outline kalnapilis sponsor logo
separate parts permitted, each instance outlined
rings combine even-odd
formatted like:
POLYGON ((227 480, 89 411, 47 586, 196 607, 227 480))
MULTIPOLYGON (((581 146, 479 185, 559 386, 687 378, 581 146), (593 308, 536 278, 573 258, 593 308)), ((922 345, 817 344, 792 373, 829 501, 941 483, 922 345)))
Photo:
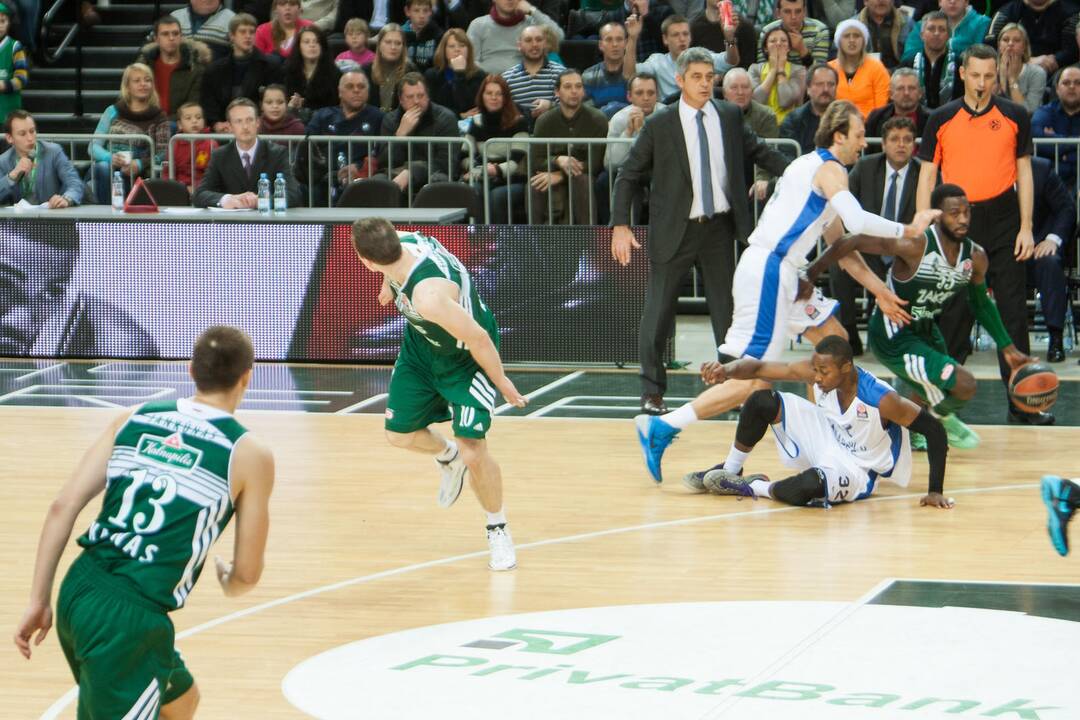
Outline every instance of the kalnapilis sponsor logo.
POLYGON ((297 665, 282 682, 285 695, 298 709, 324 719, 429 717, 474 719, 480 713, 519 718, 705 718, 749 720, 800 720, 987 717, 1041 719, 1080 718, 1080 703, 1069 685, 1054 680, 1042 654, 1072 669, 1068 648, 1080 647, 1080 624, 1013 613, 957 608, 862 606, 849 615, 846 603, 733 602, 605 607, 493 618, 416 629, 363 640, 328 651, 297 665))
POLYGON ((136 450, 137 454, 159 464, 178 469, 190 471, 198 465, 202 452, 198 449, 184 444, 179 433, 175 433, 165 438, 144 433, 139 439, 136 450))

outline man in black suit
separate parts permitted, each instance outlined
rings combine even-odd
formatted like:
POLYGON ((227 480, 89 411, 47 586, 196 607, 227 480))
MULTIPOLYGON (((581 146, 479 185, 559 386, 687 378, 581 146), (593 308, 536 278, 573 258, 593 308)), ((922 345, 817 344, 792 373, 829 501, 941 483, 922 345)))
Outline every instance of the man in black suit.
MULTIPOLYGON (((849 186, 852 193, 866 211, 903 224, 910 223, 915 213, 915 194, 919 173, 919 160, 913 157, 916 137, 916 128, 912 120, 904 116, 897 116, 886 121, 881 128, 884 152, 868 155, 858 160, 849 175, 849 186)), ((834 266, 829 270, 831 277, 831 296, 840 303, 840 320, 848 335, 849 341, 856 355, 862 355, 863 347, 857 328, 859 317, 856 298, 863 293, 863 287, 838 266, 834 266)), ((863 254, 867 265, 883 280, 888 266, 880 255, 863 254)))
POLYGON ((1065 358, 1063 334, 1066 317, 1066 305, 1069 300, 1065 272, 1065 254, 1072 250, 1067 245, 1073 243, 1076 221, 1076 212, 1074 198, 1061 179, 1054 171, 1050 159, 1032 156, 1032 166, 1034 197, 1033 220, 1033 234, 1036 245, 1033 258, 1027 261, 1028 286, 1038 289, 1049 338, 1046 358, 1048 362, 1062 362, 1065 358))
POLYGON ((215 132, 229 132, 225 110, 234 98, 245 97, 256 103, 260 102, 263 89, 268 85, 283 82, 280 63, 264 55, 253 46, 256 27, 255 18, 244 12, 233 17, 229 23, 229 36, 231 51, 227 56, 214 61, 207 68, 203 76, 200 95, 200 101, 207 125, 215 132))
POLYGON ((744 126, 741 110, 731 103, 711 99, 715 72, 712 53, 701 48, 690 48, 678 57, 677 83, 682 91, 679 101, 652 114, 635 142, 614 184, 612 254, 623 266, 629 263, 632 250, 639 247, 629 227, 632 200, 646 178, 650 178, 649 277, 639 336, 642 387, 641 408, 647 414, 667 413, 663 397, 667 384, 662 352, 674 327, 677 296, 684 276, 696 262, 701 268, 716 345, 721 343, 731 322, 733 310, 732 286, 736 238, 744 242, 751 230, 745 167, 755 163, 779 177, 788 163, 784 156, 770 149, 744 126))
POLYGON ((234 141, 214 151, 206 171, 195 193, 194 205, 198 207, 218 207, 234 209, 254 209, 257 205, 257 190, 260 173, 266 173, 272 185, 279 172, 285 177, 289 208, 298 206, 302 198, 290 166, 286 147, 269 142, 260 142, 257 135, 257 112, 255 104, 247 98, 238 98, 229 104, 225 114, 234 135, 234 141))

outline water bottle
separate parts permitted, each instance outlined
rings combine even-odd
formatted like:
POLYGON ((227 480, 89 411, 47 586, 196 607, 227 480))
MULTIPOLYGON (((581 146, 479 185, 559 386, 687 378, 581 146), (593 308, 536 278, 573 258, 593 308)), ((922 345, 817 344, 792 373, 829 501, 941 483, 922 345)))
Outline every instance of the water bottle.
POLYGON ((274 213, 284 213, 287 209, 288 202, 287 199, 287 192, 286 181, 283 173, 277 173, 274 183, 274 213))
POLYGON ((258 193, 257 208, 259 213, 269 213, 271 209, 270 183, 266 173, 261 173, 258 183, 258 193))
POLYGON ((120 171, 115 171, 112 177, 111 184, 111 201, 112 209, 116 212, 122 212, 123 210, 125 197, 123 176, 120 171))
POLYGON ((347 166, 348 162, 345 152, 339 152, 337 156, 337 168, 339 171, 347 166))

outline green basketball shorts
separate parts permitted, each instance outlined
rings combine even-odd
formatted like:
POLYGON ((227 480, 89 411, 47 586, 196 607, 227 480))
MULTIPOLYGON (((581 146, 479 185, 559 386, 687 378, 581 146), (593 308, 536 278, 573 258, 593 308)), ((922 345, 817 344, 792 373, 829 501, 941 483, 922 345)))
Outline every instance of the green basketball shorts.
POLYGON ((111 575, 84 552, 72 565, 62 583, 57 603, 57 635, 79 689, 77 720, 117 720, 122 718, 157 719, 161 707, 183 695, 195 683, 174 646, 174 626, 165 611, 140 595, 127 583, 111 575))
POLYGON ((944 338, 935 322, 919 322, 918 328, 904 327, 897 329, 891 324, 887 327, 880 313, 876 310, 869 323, 868 334, 868 345, 876 358, 899 378, 910 384, 931 407, 935 407, 945 400, 956 383, 956 369, 960 364, 948 354, 944 338))
POLYGON ((408 433, 418 431, 432 424, 451 420, 454 437, 483 439, 490 428, 497 394, 491 381, 470 356, 452 359, 436 356, 403 343, 391 377, 386 410, 385 430, 398 433, 408 433))

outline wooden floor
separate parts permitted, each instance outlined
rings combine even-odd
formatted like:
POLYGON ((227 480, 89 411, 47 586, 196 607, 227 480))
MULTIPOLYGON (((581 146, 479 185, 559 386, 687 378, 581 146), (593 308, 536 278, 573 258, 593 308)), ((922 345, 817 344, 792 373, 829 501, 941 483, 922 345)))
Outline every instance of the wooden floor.
MULTIPOLYGON (((278 465, 267 566, 261 586, 242 599, 224 599, 211 572, 205 573, 186 609, 173 615, 178 631, 198 630, 178 643, 203 692, 203 718, 302 718, 281 693, 282 677, 305 658, 351 641, 420 626, 512 613, 595 606, 721 600, 855 600, 886 577, 1078 582, 1080 565, 1051 553, 1036 484, 1042 472, 1074 470, 1080 429, 979 428, 984 444, 979 450, 951 452, 947 491, 958 503, 952 512, 917 507, 925 489, 925 460, 919 457, 912 487, 904 491, 886 483, 871 500, 826 511, 687 494, 678 479, 685 472, 721 459, 734 433, 733 423, 701 423, 689 429, 667 453, 667 484, 657 489, 645 474, 631 424, 624 421, 507 418, 498 422, 490 443, 505 472, 508 515, 519 550, 519 569, 497 575, 487 571, 482 513, 467 492, 453 509, 443 511, 434 503, 438 479, 430 461, 386 446, 379 417, 251 413, 240 418, 273 445, 278 465), (242 609, 251 612, 219 624, 204 625, 242 609), (311 595, 263 606, 308 591, 311 595)), ((40 525, 48 502, 112 410, 0 407, 0 454, 7 469, 0 490, 1 625, 11 633, 25 605, 40 525)), ((73 686, 53 633, 28 663, 10 646, 0 656, 0 715, 6 718, 39 718, 73 686)), ((781 471, 770 442, 753 454, 747 468, 774 474, 781 471)), ((81 533, 99 508, 95 502, 75 526, 81 533)), ((215 549, 226 558, 231 552, 231 530, 215 549)), ((72 542, 62 561, 62 571, 77 553, 72 542)), ((75 717, 71 706, 53 717, 75 717)))

